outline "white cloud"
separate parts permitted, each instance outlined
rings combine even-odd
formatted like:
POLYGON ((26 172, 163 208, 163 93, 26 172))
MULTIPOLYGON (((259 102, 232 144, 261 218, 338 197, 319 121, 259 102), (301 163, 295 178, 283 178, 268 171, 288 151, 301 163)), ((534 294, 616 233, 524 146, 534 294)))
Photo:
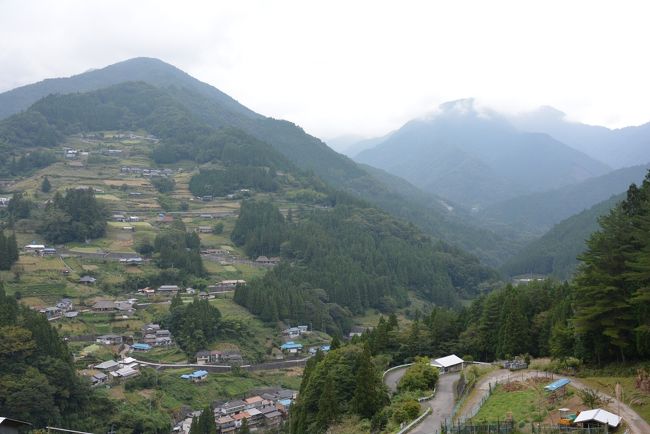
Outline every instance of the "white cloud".
POLYGON ((0 0, 0 91, 54 76, 64 76, 138 56, 158 57, 215 86, 260 113, 296 122, 315 135, 328 136, 350 133, 377 135, 395 128, 407 120, 435 109, 441 102, 469 97, 496 108, 514 111, 548 103, 568 113, 572 119, 616 127, 650 121, 650 86, 645 85, 650 72, 650 60, 645 54, 650 28, 644 23, 649 11, 645 2, 553 1, 439 1, 239 1, 235 2, 109 1, 60 1, 0 0))

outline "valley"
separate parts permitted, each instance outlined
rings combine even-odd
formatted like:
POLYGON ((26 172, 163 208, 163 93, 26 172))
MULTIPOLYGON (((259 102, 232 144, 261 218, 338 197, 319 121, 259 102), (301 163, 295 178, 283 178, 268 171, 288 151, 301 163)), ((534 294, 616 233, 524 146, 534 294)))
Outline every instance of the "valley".
MULTIPOLYGON (((633 407, 642 415, 647 391, 632 386, 633 375, 648 375, 647 275, 650 183, 646 165, 620 168, 562 143, 548 133, 517 130, 515 120, 476 107, 470 99, 443 104, 437 117, 412 121, 380 140, 365 142, 357 164, 293 124, 259 115, 220 91, 159 60, 140 57, 64 79, 50 80, 0 94, 0 234, 0 379, 2 412, 40 427, 55 425, 85 432, 272 432, 395 433, 430 408, 437 426, 484 373, 472 361, 521 364, 530 359, 551 357, 543 371, 597 379, 619 378, 638 401, 633 407), (439 378, 447 368, 434 360, 461 355, 469 363, 461 373, 439 378), (407 373, 386 387, 380 373, 405 363, 407 373), (439 385, 438 396, 428 405, 418 399, 432 394, 439 385)), ((510 432, 532 432, 533 414, 520 408, 510 432)), ((504 417, 501 403, 491 404, 479 413, 481 420, 504 417)), ((531 390, 515 405, 530 406, 531 390)))

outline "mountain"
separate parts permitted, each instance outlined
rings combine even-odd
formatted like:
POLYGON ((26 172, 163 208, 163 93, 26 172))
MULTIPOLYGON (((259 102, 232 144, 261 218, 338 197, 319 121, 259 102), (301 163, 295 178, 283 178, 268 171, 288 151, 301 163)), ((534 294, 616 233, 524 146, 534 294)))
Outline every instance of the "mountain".
POLYGON ((494 112, 479 110, 472 100, 461 100, 442 104, 438 113, 430 118, 411 121, 373 148, 363 151, 356 157, 357 161, 380 168, 404 178, 425 191, 442 196, 466 206, 479 208, 524 194, 556 188, 606 173, 609 169, 606 165, 544 134, 523 132, 517 129, 504 117, 494 112))
POLYGON ((570 121, 564 113, 551 107, 542 107, 534 111, 511 117, 511 122, 520 129, 533 132, 545 133, 581 152, 586 154, 615 168, 625 167, 650 162, 650 123, 618 129, 609 129, 605 127, 589 125, 570 121))
POLYGON ((388 134, 380 137, 366 138, 359 136, 355 136, 351 135, 347 136, 343 136, 326 140, 328 145, 339 152, 353 159, 356 155, 365 150, 373 147, 385 140, 389 137, 391 133, 388 134))
MULTIPOLYGON (((449 220, 454 220, 453 213, 429 205, 432 199, 420 200, 404 197, 394 183, 381 181, 350 159, 334 151, 318 139, 305 133, 301 128, 287 121, 272 119, 253 112, 219 90, 192 77, 175 67, 156 59, 146 58, 136 58, 67 78, 49 79, 0 94, 0 116, 7 116, 24 110, 41 98, 53 93, 66 94, 104 89, 117 84, 141 81, 165 92, 155 97, 171 101, 175 112, 181 112, 213 128, 235 128, 254 138, 271 146, 288 160, 303 170, 311 171, 334 187, 357 196, 377 205, 396 216, 407 219, 439 239, 454 243, 475 253, 489 263, 497 263, 500 257, 485 256, 497 245, 499 249, 511 250, 509 242, 488 231, 456 222, 449 224, 449 220), (479 233, 478 242, 469 239, 467 233, 479 233)), ((43 127, 42 136, 45 140, 56 139, 48 125, 37 119, 30 119, 43 127)), ((183 147, 179 146, 175 150, 183 152, 183 147)))
POLYGON ((631 183, 640 183, 650 168, 649 164, 615 170, 605 175, 588 179, 583 182, 550 191, 522 196, 490 206, 479 212, 477 218, 487 223, 489 228, 503 225, 536 235, 541 235, 555 224, 598 203, 626 190, 631 183))
POLYGON ((625 198, 625 192, 612 197, 560 222, 540 238, 533 241, 527 245, 500 268, 505 275, 514 276, 528 274, 534 274, 549 275, 559 279, 569 279, 573 274, 579 262, 576 258, 587 249, 585 242, 593 232, 599 229, 598 219, 607 213, 625 198))

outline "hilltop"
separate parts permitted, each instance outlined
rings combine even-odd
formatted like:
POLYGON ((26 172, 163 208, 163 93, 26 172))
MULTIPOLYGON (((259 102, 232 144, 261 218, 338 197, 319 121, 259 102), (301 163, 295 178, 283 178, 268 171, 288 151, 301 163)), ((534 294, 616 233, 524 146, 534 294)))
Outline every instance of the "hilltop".
MULTIPOLYGON (((270 118, 254 113, 217 89, 194 78, 176 68, 157 59, 136 58, 67 78, 50 79, 0 94, 0 106, 5 108, 0 117, 15 114, 48 95, 87 92, 126 82, 143 82, 165 93, 164 99, 182 112, 184 117, 191 114, 195 120, 214 128, 233 128, 271 146, 287 160, 303 170, 310 171, 332 186, 377 205, 395 216, 412 222, 437 239, 454 244, 478 256, 487 263, 493 265, 500 263, 502 257, 515 251, 511 241, 487 229, 483 229, 469 219, 459 218, 458 209, 450 210, 434 198, 404 196, 404 191, 356 164, 350 159, 332 150, 324 143, 290 122, 270 118)), ((10 155, 11 150, 0 141, 0 155, 10 155)))

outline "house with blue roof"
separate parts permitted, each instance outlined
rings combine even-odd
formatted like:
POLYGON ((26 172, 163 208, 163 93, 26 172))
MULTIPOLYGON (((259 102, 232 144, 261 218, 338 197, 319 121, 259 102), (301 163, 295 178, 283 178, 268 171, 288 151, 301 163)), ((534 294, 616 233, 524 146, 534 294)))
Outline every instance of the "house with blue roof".
POLYGON ((144 343, 134 343, 131 348, 135 351, 148 351, 152 349, 152 346, 148 344, 144 343))
POLYGON ((281 345, 280 349, 284 352, 292 354, 298 353, 302 351, 303 345, 292 341, 289 341, 281 345))
POLYGON ((202 381, 206 379, 208 375, 208 372, 204 370, 197 370, 190 374, 184 374, 180 376, 183 379, 191 380, 193 382, 197 382, 202 381))

